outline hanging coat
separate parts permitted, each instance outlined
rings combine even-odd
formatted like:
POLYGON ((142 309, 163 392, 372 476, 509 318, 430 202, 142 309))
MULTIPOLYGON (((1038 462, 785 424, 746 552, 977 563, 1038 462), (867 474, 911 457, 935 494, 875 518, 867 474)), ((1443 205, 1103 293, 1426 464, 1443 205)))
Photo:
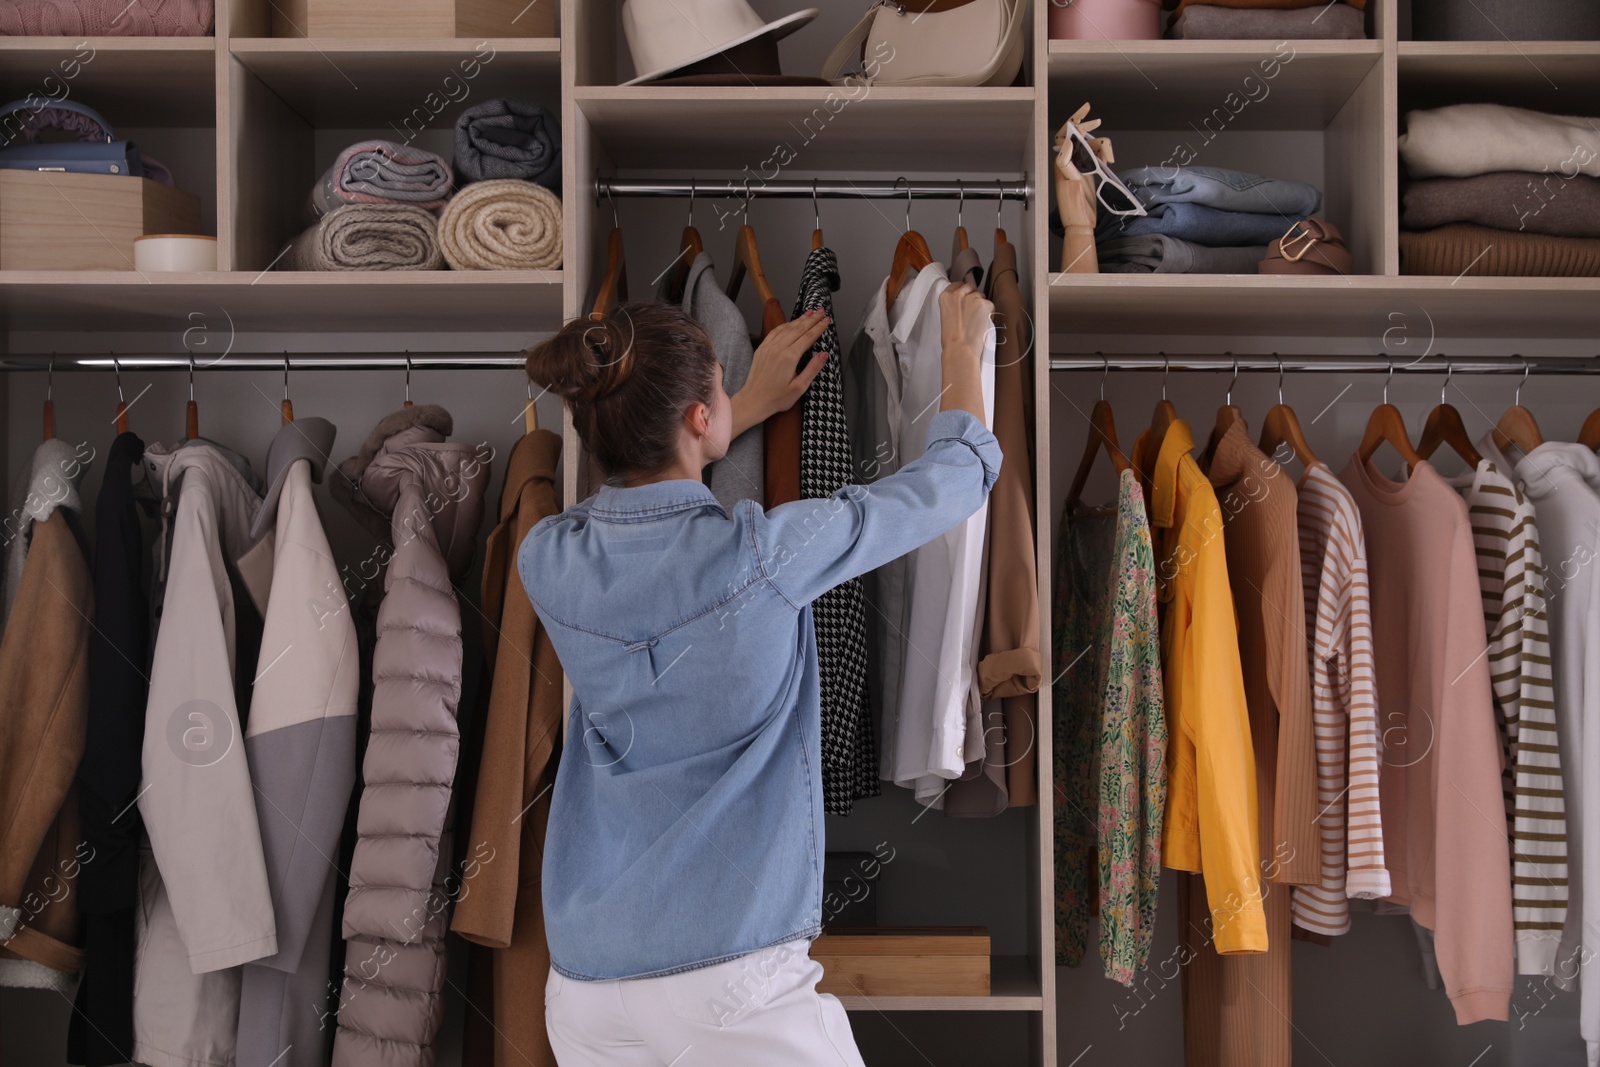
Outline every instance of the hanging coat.
POLYGON ((445 442, 453 423, 447 411, 434 405, 418 405, 385 417, 331 484, 334 494, 390 543, 374 658, 371 730, 364 760, 358 831, 341 928, 347 947, 333 1058, 334 1067, 431 1067, 437 1060, 432 1044, 444 1017, 445 936, 449 901, 449 848, 442 841, 459 747, 456 713, 461 691, 462 655, 460 610, 453 585, 471 563, 489 474, 489 453, 471 445, 445 442))

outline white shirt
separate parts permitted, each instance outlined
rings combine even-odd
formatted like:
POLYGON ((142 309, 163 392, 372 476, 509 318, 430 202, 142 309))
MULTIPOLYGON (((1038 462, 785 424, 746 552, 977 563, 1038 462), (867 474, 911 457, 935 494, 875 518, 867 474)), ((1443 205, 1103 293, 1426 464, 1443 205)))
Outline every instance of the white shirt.
MULTIPOLYGON (((988 510, 987 502, 967 520, 911 553, 902 592, 904 602, 879 604, 890 620, 903 619, 897 703, 884 705, 889 747, 887 779, 914 789, 918 802, 939 808, 948 783, 962 775, 968 762, 984 756, 982 730, 969 731, 968 722, 981 722, 981 700, 976 677, 983 578, 982 557, 988 510)), ((888 388, 888 421, 896 460, 903 465, 919 457, 925 449, 929 419, 939 410, 943 383, 941 324, 937 299, 949 283, 946 265, 936 262, 926 266, 902 292, 890 312, 887 343, 874 345, 881 373, 899 388, 888 388)), ((986 337, 980 366, 985 422, 993 425, 994 333, 986 337)))

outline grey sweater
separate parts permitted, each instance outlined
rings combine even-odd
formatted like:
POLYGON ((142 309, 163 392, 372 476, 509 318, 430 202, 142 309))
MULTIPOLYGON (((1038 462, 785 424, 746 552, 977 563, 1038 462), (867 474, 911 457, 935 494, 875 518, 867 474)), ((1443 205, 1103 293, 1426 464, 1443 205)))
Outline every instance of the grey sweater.
MULTIPOLYGON (((719 286, 709 254, 702 251, 691 265, 685 285, 682 307, 707 332, 723 371, 723 387, 730 396, 742 388, 752 365, 753 349, 747 323, 742 313, 719 286)), ((726 457, 708 466, 706 481, 716 498, 730 511, 736 501, 746 498, 762 501, 764 481, 764 438, 762 425, 757 424, 731 441, 726 457)), ((664 300, 665 283, 660 292, 664 300)))

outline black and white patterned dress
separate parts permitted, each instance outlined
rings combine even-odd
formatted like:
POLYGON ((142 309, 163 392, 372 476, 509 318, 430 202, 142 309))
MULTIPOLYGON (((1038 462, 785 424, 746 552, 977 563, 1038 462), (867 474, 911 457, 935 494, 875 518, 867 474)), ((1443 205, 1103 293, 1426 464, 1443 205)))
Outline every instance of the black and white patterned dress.
MULTIPOLYGON (((865 608, 861 579, 853 577, 813 601, 813 620, 818 647, 821 705, 821 747, 824 807, 828 814, 849 814, 855 799, 880 795, 872 718, 867 683, 865 608)), ((831 355, 803 397, 800 466, 801 498, 823 498, 856 481, 853 454, 845 420, 840 349, 835 325, 831 320, 805 359, 824 351, 831 355)), ((792 318, 816 307, 833 318, 832 295, 840 285, 835 253, 826 247, 809 252, 792 318)))

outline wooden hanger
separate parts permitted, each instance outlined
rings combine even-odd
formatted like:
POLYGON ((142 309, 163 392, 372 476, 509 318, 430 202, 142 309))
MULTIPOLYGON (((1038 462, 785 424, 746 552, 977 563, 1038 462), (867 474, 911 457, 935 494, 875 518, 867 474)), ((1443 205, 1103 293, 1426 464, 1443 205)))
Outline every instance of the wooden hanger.
POLYGON ((1578 436, 1579 443, 1592 450, 1600 447, 1600 409, 1596 409, 1585 420, 1578 436))
POLYGON ((614 201, 608 187, 607 196, 612 205, 614 226, 608 237, 606 268, 590 313, 590 319, 602 319, 614 304, 628 300, 622 233, 614 201))
POLYGON ((1425 461, 1412 447, 1401 413, 1388 403, 1387 394, 1388 384, 1393 372, 1393 364, 1391 359, 1383 391, 1383 401, 1372 413, 1357 452, 1359 460, 1363 463, 1369 461, 1380 445, 1387 442, 1407 461, 1409 471, 1414 471, 1417 465, 1425 461))
POLYGON ((49 441, 55 438, 55 424, 53 398, 53 373, 56 353, 52 353, 47 372, 47 393, 43 405, 42 419, 43 423, 43 441, 49 441))
POLYGON ((282 425, 287 425, 294 421, 293 407, 289 395, 289 357, 285 351, 284 358, 284 397, 281 404, 282 425))
POLYGON ((538 419, 535 399, 533 395, 531 378, 527 386, 527 399, 524 410, 524 424, 525 434, 532 434, 538 430, 538 419))
POLYGON ((811 246, 813 251, 820 249, 824 245, 823 233, 820 221, 820 209, 817 194, 817 180, 813 178, 814 227, 811 246))
POLYGON ((120 366, 113 352, 112 359, 117 383, 118 399, 116 407, 116 427, 119 435, 128 432, 127 405, 125 401, 120 373, 120 366))
POLYGON ((1267 413, 1263 423, 1263 433, 1259 445, 1262 452, 1272 457, 1283 443, 1289 444, 1294 454, 1304 466, 1309 467, 1318 461, 1306 441, 1295 412, 1284 403, 1282 390, 1283 374, 1283 363, 1279 357, 1278 403, 1267 413))
POLYGON ((1526 383, 1532 365, 1519 355, 1524 364, 1524 375, 1517 387, 1513 406, 1503 414, 1494 431, 1493 438, 1496 447, 1503 451, 1513 443, 1525 454, 1542 444, 1544 439, 1531 412, 1520 404, 1520 393, 1522 385, 1526 383))
POLYGON ((1118 445, 1112 409, 1104 397, 1104 381, 1110 367, 1108 361, 1102 377, 1100 398, 1093 407, 1089 416, 1090 428, 1083 455, 1066 499, 1065 508, 1069 512, 1078 505, 1097 453, 1103 447, 1111 461, 1118 476, 1130 468, 1130 463, 1118 445))
POLYGON ((1416 448, 1418 455, 1425 459, 1430 457, 1440 444, 1448 444, 1466 463, 1470 469, 1475 470, 1483 459, 1473 446, 1459 411, 1445 400, 1446 390, 1453 371, 1453 364, 1447 359, 1447 376, 1441 388, 1440 403, 1428 415, 1421 438, 1416 448))
POLYGON ((906 215, 906 229, 897 242, 886 286, 886 303, 891 307, 904 287, 907 272, 917 273, 934 261, 931 252, 923 236, 910 228, 911 191, 908 181, 906 215))
POLYGON ((189 393, 186 409, 186 440, 195 440, 199 438, 198 409, 194 396, 194 359, 191 352, 188 363, 189 379, 188 383, 189 393))
POLYGON ((736 299, 744 277, 748 273, 756 290, 758 298, 763 306, 770 300, 775 299, 775 295, 765 276, 762 266, 755 232, 748 222, 748 209, 750 198, 747 181, 743 222, 736 237, 733 268, 726 291, 729 299, 736 299))
POLYGON ((1233 375, 1227 390, 1224 404, 1218 410, 1216 423, 1202 457, 1202 466, 1209 466, 1210 460, 1222 438, 1235 423, 1242 421, 1242 410, 1232 402, 1232 390, 1237 381, 1238 371, 1238 359, 1230 353, 1225 353, 1233 359, 1233 375))
POLYGON ((703 241, 693 221, 695 190, 694 180, 691 179, 688 220, 680 240, 680 252, 672 270, 667 287, 667 296, 674 302, 682 302, 689 272, 695 260, 703 252, 703 241))

